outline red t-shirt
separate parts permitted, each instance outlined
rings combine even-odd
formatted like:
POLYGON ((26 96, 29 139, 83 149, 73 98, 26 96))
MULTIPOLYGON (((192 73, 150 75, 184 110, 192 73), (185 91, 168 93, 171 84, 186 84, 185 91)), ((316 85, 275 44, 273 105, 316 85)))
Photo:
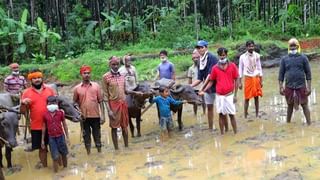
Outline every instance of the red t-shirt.
POLYGON ((45 112, 45 113, 43 117, 44 119, 44 123, 46 124, 48 135, 51 137, 58 137, 64 134, 62 124, 63 121, 65 121, 64 114, 65 113, 61 110, 58 110, 52 115, 49 111, 45 112))
POLYGON ((30 115, 30 124, 31 130, 40 130, 42 129, 43 119, 43 115, 47 110, 47 98, 50 96, 54 96, 55 94, 54 90, 49 87, 43 86, 43 88, 41 92, 40 93, 36 91, 33 87, 28 88, 24 91, 22 96, 22 100, 26 98, 30 98, 31 100, 30 105, 29 103, 30 115))
POLYGON ((233 91, 235 86, 234 81, 235 79, 239 77, 238 70, 235 64, 230 62, 229 61, 227 68, 224 70, 219 67, 218 64, 214 66, 213 67, 211 71, 210 78, 210 80, 215 80, 216 82, 216 93, 220 95, 226 95, 233 91))

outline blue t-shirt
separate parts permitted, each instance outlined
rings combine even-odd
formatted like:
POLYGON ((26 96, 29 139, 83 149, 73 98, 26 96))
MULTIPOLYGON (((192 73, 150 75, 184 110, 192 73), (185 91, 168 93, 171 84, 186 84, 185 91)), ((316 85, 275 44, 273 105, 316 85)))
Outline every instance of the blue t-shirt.
POLYGON ((160 117, 171 117, 170 106, 170 104, 177 105, 182 104, 182 101, 176 100, 175 100, 170 96, 169 96, 166 98, 165 98, 161 96, 156 96, 155 98, 151 99, 150 98, 150 103, 157 103, 159 109, 160 117))
POLYGON ((170 62, 168 60, 166 61, 165 61, 159 64, 157 70, 158 68, 160 79, 162 78, 171 79, 172 79, 172 75, 173 75, 175 71, 174 69, 174 65, 170 62))
MULTIPOLYGON (((209 52, 208 51, 207 62, 207 63, 204 69, 200 70, 199 68, 198 73, 198 80, 202 80, 200 81, 205 82, 206 79, 208 75, 210 75, 212 69, 214 65, 215 65, 219 62, 218 61, 217 57, 212 54, 209 52)), ((216 85, 215 81, 214 84, 205 92, 210 93, 215 93, 216 91, 215 87, 216 85)))

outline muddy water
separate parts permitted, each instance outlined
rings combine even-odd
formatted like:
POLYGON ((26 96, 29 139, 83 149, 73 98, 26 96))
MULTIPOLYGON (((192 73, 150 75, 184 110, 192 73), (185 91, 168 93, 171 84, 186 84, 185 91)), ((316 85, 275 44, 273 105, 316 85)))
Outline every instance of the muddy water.
MULTIPOLYGON (((210 132, 207 128, 206 117, 201 114, 194 117, 190 104, 185 107, 183 117, 185 127, 182 132, 175 130, 173 138, 164 142, 159 142, 159 130, 154 106, 143 116, 142 129, 143 137, 130 139, 130 148, 125 149, 119 132, 120 146, 120 151, 114 152, 107 123, 103 125, 102 130, 103 151, 99 155, 94 148, 91 155, 87 156, 80 140, 79 125, 68 121, 71 139, 69 159, 69 167, 54 174, 52 170, 51 160, 49 160, 49 167, 44 169, 38 169, 34 167, 38 160, 37 152, 24 152, 25 144, 22 144, 13 151, 13 162, 16 166, 14 172, 4 169, 7 179, 65 179, 69 180, 78 179, 193 179, 218 179, 222 178, 233 179, 302 179, 319 179, 320 162, 319 103, 318 90, 320 89, 319 78, 316 74, 320 64, 313 62, 313 86, 314 90, 310 98, 310 102, 312 114, 312 125, 307 128, 301 110, 294 113, 291 125, 285 122, 286 107, 284 99, 278 94, 277 68, 265 70, 264 89, 264 96, 261 100, 261 118, 254 118, 254 107, 250 104, 249 119, 244 119, 242 113, 242 90, 239 97, 237 120, 239 133, 235 135, 230 131, 221 137, 218 130, 210 132)), ((215 127, 218 127, 217 119, 215 114, 215 127)))

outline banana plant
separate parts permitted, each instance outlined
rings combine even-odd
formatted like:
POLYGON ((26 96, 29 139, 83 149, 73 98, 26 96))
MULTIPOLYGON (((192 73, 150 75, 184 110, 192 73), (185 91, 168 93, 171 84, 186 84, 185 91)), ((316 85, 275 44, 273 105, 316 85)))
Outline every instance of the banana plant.
POLYGON ((101 13, 106 19, 106 21, 104 21, 103 25, 105 28, 102 29, 102 33, 103 35, 106 34, 106 33, 109 29, 111 33, 114 33, 123 31, 124 29, 129 27, 130 21, 129 21, 125 19, 121 16, 121 12, 122 8, 120 8, 119 12, 111 11, 109 16, 107 13, 101 12, 101 13), (106 27, 107 26, 108 22, 107 24, 108 20, 110 22, 110 26, 106 27))
POLYGON ((46 59, 48 59, 48 40, 54 40, 52 41, 60 40, 61 38, 61 36, 57 33, 54 32, 49 29, 48 30, 46 25, 40 17, 37 18, 37 23, 39 35, 39 40, 41 47, 42 53, 46 55, 46 59))

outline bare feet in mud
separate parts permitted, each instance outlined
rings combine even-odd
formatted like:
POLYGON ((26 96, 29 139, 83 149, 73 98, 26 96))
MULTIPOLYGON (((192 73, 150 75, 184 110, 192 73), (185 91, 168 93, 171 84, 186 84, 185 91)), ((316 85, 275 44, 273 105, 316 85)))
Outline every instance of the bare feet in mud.
POLYGON ((32 152, 33 150, 31 146, 26 146, 28 147, 25 147, 24 151, 27 152, 32 152))
POLYGON ((35 165, 35 169, 40 169, 45 168, 41 162, 39 162, 35 165))
POLYGON ((9 168, 5 171, 5 175, 8 176, 21 171, 22 170, 22 166, 20 165, 14 165, 13 167, 9 168))

